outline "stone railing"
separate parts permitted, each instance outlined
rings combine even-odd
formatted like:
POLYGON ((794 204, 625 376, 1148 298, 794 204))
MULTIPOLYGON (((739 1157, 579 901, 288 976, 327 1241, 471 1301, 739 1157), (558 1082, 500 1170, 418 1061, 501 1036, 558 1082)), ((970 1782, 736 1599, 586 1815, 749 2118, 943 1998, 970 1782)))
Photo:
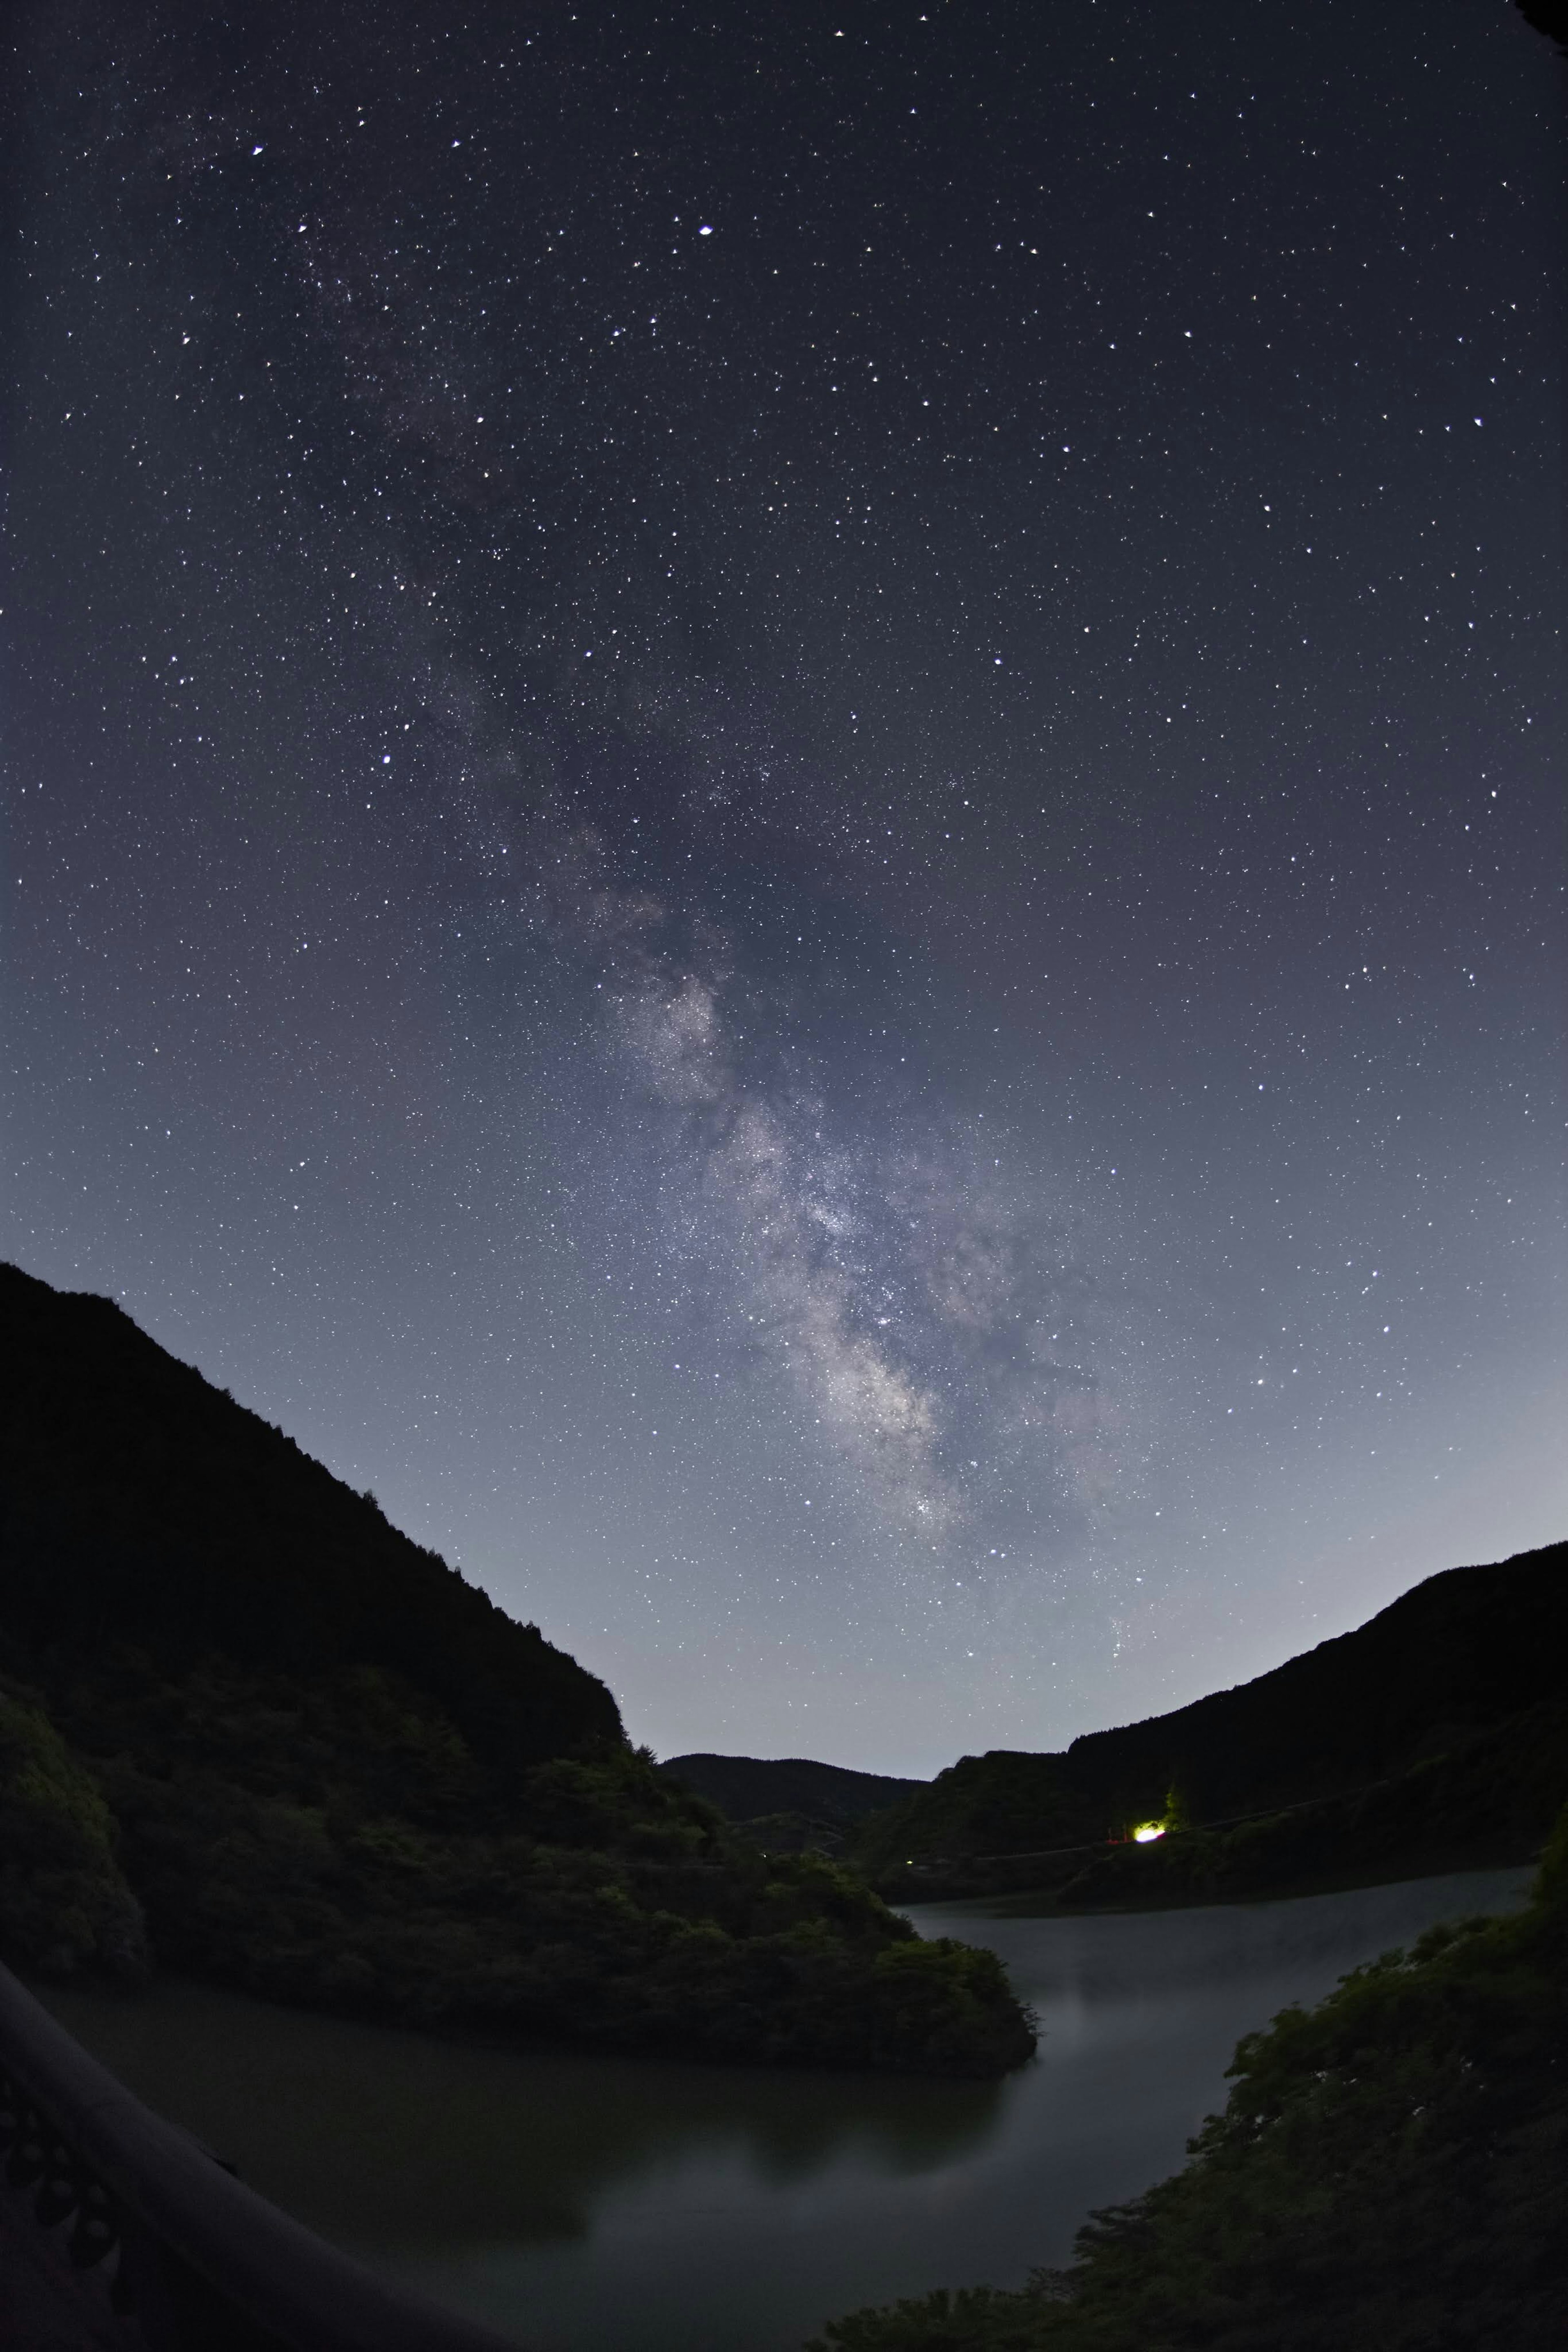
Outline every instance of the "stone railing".
MULTIPOLYGON (((0 1967, 0 2295, 13 2294, 48 2323, 15 2337, 77 2347, 122 2345, 131 2352, 502 2352, 507 2338, 377 2278, 247 2189, 194 2139, 146 2107, 78 2043, 10 1972, 0 1967)), ((0 2307, 0 2340, 13 2341, 0 2307)))

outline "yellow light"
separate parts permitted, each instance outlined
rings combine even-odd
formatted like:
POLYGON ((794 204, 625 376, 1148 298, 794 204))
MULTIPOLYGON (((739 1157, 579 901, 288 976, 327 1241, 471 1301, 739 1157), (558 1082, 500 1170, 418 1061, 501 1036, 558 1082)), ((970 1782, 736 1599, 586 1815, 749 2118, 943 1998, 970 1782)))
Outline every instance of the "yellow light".
POLYGON ((1152 1822, 1135 1826, 1133 1834, 1135 1842, 1142 1843, 1149 1843, 1158 1839, 1166 1833, 1163 1823, 1152 1822))

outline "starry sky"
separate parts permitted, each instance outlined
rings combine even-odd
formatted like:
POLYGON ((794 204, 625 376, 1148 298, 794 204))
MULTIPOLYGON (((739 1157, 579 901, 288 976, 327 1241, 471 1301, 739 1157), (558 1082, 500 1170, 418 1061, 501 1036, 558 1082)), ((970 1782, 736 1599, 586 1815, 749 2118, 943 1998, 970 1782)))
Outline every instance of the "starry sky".
POLYGON ((7 217, 9 562, 5 595, 4 1254, 60 1286, 100 1289, 611 1682, 636 1739, 924 1773, 988 1745, 1046 1748, 1239 1680, 1366 1617, 1425 1574, 1563 1535, 1561 66, 1505 0, 1329 0, 1287 16, 1235 0, 948 0, 859 6, 113 5, 24 10, 7 217))

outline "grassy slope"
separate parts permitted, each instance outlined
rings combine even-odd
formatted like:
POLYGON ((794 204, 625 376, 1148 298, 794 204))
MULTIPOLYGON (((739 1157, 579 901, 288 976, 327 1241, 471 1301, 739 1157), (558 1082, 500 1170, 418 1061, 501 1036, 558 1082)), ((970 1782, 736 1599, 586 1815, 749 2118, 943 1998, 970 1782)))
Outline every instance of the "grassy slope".
POLYGON ((1238 2046, 1228 2107, 1194 2139, 1186 2168, 1129 2204, 1092 2217, 1069 2271, 1038 2273, 1024 2291, 946 2291, 833 2322, 813 2352, 1540 2352, 1568 2340, 1568 2231, 1562 2226, 1568 2169, 1568 1812, 1563 1813, 1524 1916, 1433 1930, 1412 1949, 1355 1971, 1313 2010, 1291 2009, 1238 2046))
POLYGON ((25 1968, 134 1972, 149 1957, 269 1996, 419 2022, 746 2059, 995 2074, 1028 2056, 1033 2037, 993 1955, 921 1941, 863 1887, 814 1856, 765 1857, 628 1746, 604 1685, 396 1530, 282 1435, 160 1350, 108 1301, 65 1295, 0 1266, 0 1953, 25 1968))

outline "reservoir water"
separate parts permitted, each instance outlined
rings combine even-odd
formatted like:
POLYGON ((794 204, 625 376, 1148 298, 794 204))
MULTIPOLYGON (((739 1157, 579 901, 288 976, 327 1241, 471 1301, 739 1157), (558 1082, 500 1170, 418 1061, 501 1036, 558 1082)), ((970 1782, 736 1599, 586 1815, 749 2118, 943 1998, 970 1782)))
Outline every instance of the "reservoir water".
POLYGON ((1031 2265, 1061 2261, 1090 2209, 1128 2198, 1180 2165, 1188 2136, 1225 2098, 1224 2072, 1237 2040, 1291 2001, 1315 2000, 1345 1971, 1444 1918, 1513 1906, 1531 1874, 1508 1869, 1281 1902, 1076 1920, 1009 1916, 1002 1906, 936 1906, 910 1914, 924 1933, 958 1935, 998 1949, 1041 2021, 1039 2060, 999 2085, 775 2072, 472 2047, 307 2015, 190 1985, 165 1984, 135 1997, 47 1990, 55 2014, 144 2098, 232 2159, 253 2187, 366 2262, 490 2321, 538 2352, 795 2352, 828 2315, 943 2284, 1020 2284, 1031 2265))

